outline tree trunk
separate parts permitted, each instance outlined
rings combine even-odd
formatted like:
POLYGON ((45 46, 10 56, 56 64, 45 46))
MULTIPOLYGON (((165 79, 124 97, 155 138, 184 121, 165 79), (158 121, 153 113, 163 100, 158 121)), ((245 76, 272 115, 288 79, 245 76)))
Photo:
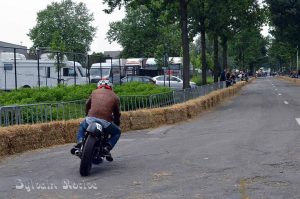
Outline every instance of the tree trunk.
POLYGON ((214 46, 214 82, 218 82, 220 73, 220 69, 218 61, 218 55, 219 51, 218 46, 218 38, 217 34, 214 34, 213 38, 214 46))
POLYGON ((228 67, 227 62, 227 56, 228 46, 228 42, 227 42, 228 40, 226 36, 223 36, 222 39, 222 45, 223 51, 222 55, 223 65, 223 70, 227 70, 228 67))
MULTIPOLYGON (((254 74, 254 64, 252 63, 251 62, 249 72, 252 74, 254 74)), ((243 71, 246 72, 248 70, 243 71)))
MULTIPOLYGON (((202 66, 202 84, 205 85, 207 84, 207 73, 206 75, 207 70, 206 55, 206 50, 205 33, 206 35, 205 30, 206 32, 205 25, 205 19, 206 18, 202 17, 200 19, 200 25, 201 41, 201 50, 202 66)), ((204 7, 204 2, 202 6, 204 7)), ((203 9, 204 11, 204 8, 203 9)))
POLYGON ((190 64, 189 51, 188 29, 187 24, 188 24, 187 13, 187 1, 185 0, 180 0, 180 13, 181 19, 180 17, 181 33, 182 42, 183 54, 183 89, 188 88, 190 88, 189 77, 189 68, 190 64))
POLYGON ((243 71, 245 67, 245 60, 244 53, 244 49, 242 52, 242 67, 243 71))

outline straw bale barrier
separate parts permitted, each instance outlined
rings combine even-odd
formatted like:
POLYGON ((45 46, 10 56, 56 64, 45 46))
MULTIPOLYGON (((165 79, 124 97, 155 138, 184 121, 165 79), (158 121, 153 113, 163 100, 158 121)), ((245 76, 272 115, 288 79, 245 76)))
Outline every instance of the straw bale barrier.
POLYGON ((164 109, 165 108, 156 108, 154 109, 148 109, 151 111, 152 115, 153 127, 162 126, 160 125, 166 124, 166 113, 164 109))
MULTIPOLYGON (((131 117, 130 117, 128 122, 130 122, 130 129, 132 130, 136 130, 146 128, 151 128, 153 123, 152 117, 153 118, 151 111, 146 109, 146 110, 133 111, 131 114, 131 117)), ((126 122, 125 120, 124 122, 126 122)))
POLYGON ((280 76, 277 78, 283 80, 287 81, 300 85, 300 79, 296 78, 292 78, 284 76, 280 76))
MULTIPOLYGON (((146 109, 127 112, 122 112, 121 119, 121 126, 122 132, 133 130, 152 128, 165 124, 172 124, 178 122, 184 121, 197 116, 202 113, 214 107, 227 98, 235 95, 247 82, 239 82, 231 87, 212 92, 205 96, 190 100, 184 103, 174 105, 162 108, 146 109)), ((18 125, 0 128, 0 156, 9 155, 35 149, 47 147, 60 144, 73 143, 76 141, 76 133, 78 130, 79 125, 83 118, 65 121, 57 121, 32 125, 18 125)), ((253 78, 248 81, 251 82, 253 78)))
POLYGON ((188 118, 192 118, 198 115, 202 112, 203 112, 202 105, 201 107, 201 102, 198 100, 191 100, 187 102, 186 101, 187 111, 187 116, 188 118))
POLYGON ((1 130, 0 135, 0 156, 6 155, 11 153, 9 153, 10 148, 9 143, 9 139, 8 134, 10 133, 6 130, 1 130))
POLYGON ((121 118, 121 122, 120 127, 121 128, 123 132, 129 131, 131 128, 131 123, 129 122, 131 117, 131 112, 122 112, 121 118))
POLYGON ((187 105, 184 103, 180 104, 173 105, 169 107, 164 108, 166 120, 166 124, 172 124, 174 123, 183 121, 188 119, 188 112, 187 105))

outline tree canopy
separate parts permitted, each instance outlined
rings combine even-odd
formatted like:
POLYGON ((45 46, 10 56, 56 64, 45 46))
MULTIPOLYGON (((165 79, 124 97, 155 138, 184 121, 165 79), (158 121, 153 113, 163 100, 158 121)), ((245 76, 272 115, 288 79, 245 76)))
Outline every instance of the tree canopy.
POLYGON ((275 0, 266 0, 269 6, 271 27, 272 26, 273 28, 272 33, 275 37, 276 38, 283 42, 285 42, 295 46, 300 45, 300 22, 299 24, 300 18, 300 1, 294 1, 296 0, 291 1, 275 0))
POLYGON ((85 4, 83 3, 75 3, 70 0, 65 0, 61 2, 53 2, 45 9, 37 13, 37 24, 29 31, 28 35, 33 42, 33 48, 42 47, 50 48, 53 50, 65 51, 67 52, 86 53, 89 49, 89 47, 93 40, 96 30, 97 29, 90 24, 94 19, 93 14, 90 14, 85 4))
POLYGON ((269 63, 273 66, 274 70, 285 72, 296 69, 296 53, 297 49, 300 45, 300 1, 293 1, 271 0, 266 0, 269 10, 269 17, 272 37, 268 55, 269 59, 269 63))
MULTIPOLYGON (((188 88, 189 68, 189 60, 198 66, 201 59, 202 79, 204 85, 206 82, 206 70, 209 68, 213 70, 217 82, 220 71, 221 60, 223 64, 223 69, 227 69, 227 57, 234 61, 235 65, 231 65, 230 68, 238 66, 247 69, 257 67, 266 62, 267 48, 268 40, 261 35, 261 27, 266 21, 266 10, 264 5, 255 0, 227 0, 223 1, 219 0, 181 0, 177 1, 173 0, 102 0, 109 8, 105 11, 110 13, 116 8, 125 6, 127 11, 127 17, 121 22, 117 22, 111 25, 111 31, 108 33, 110 40, 119 42, 124 47, 124 51, 129 56, 141 54, 146 55, 152 54, 157 49, 164 49, 167 42, 174 50, 173 43, 175 42, 179 43, 178 39, 168 40, 170 37, 169 32, 173 33, 176 29, 180 30, 181 35, 181 54, 183 58, 183 72, 184 88, 188 88), (194 37, 200 35, 200 42, 195 44, 195 46, 191 45, 194 37), (132 52, 133 45, 138 53, 132 52), (165 25, 161 25, 162 18, 165 25), (171 24, 170 28, 165 24, 171 24), (222 60, 219 59, 222 52, 222 60), (206 62, 209 57, 209 64, 206 62), (148 49, 143 47, 148 45, 148 49), (226 52, 230 50, 230 55, 226 52), (129 46, 128 50, 125 46, 129 46), (219 47, 223 48, 220 51, 219 47), (201 56, 197 55, 199 52, 201 56)), ((172 34, 177 36, 180 34, 172 34)))
POLYGON ((107 33, 107 37, 111 43, 114 41, 119 43, 123 47, 123 51, 122 53, 124 57, 151 57, 160 56, 165 53, 167 53, 172 56, 179 56, 181 47, 180 42, 180 34, 178 24, 170 24, 166 22, 163 17, 152 11, 144 5, 140 5, 135 8, 128 7, 126 10, 126 14, 125 18, 121 21, 111 23, 109 31, 107 33))

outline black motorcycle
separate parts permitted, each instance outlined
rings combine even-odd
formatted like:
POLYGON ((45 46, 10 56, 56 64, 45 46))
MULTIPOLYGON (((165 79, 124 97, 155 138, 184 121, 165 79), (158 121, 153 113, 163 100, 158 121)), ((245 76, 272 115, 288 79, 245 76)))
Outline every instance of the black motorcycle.
POLYGON ((88 176, 92 167, 92 164, 98 164, 102 163, 104 157, 107 157, 107 153, 106 155, 105 152, 104 148, 105 144, 109 138, 109 134, 104 131, 104 128, 101 123, 93 122, 88 127, 85 133, 85 135, 80 149, 76 149, 76 148, 71 149, 71 153, 81 158, 80 169, 79 169, 81 176, 88 176))

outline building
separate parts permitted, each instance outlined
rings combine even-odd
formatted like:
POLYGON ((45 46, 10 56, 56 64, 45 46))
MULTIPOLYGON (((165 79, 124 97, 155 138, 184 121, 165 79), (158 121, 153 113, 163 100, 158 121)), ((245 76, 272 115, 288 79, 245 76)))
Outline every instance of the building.
POLYGON ((121 54, 121 51, 104 51, 104 53, 103 53, 105 57, 113 57, 111 58, 116 59, 120 58, 121 54))
POLYGON ((9 43, 1 41, 0 42, 0 52, 14 52, 14 47, 16 50, 16 52, 24 55, 27 57, 28 55, 27 51, 27 47, 25 46, 14 44, 9 43))

